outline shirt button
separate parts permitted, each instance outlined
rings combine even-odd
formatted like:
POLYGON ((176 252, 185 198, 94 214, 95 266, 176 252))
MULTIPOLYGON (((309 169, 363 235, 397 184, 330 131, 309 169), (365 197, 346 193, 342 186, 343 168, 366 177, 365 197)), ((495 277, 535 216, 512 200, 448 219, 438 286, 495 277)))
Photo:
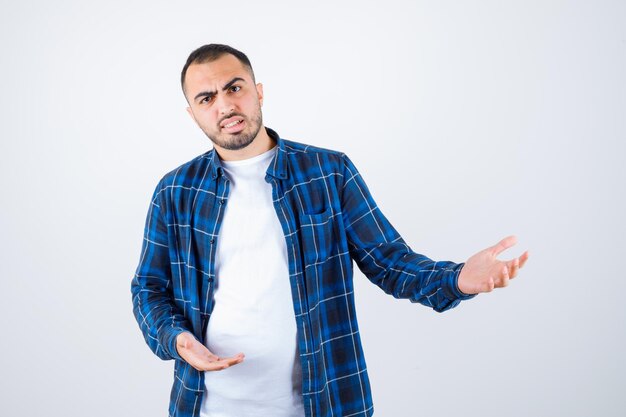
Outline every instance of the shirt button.
POLYGON ((211 283, 215 280, 211 277, 210 277, 206 280, 210 283, 211 283))
POLYGON ((225 200, 224 199, 220 199, 219 202, 219 204, 224 204, 225 202, 225 200))
POLYGON ((214 244, 214 239, 211 239, 210 242, 210 244, 214 244))

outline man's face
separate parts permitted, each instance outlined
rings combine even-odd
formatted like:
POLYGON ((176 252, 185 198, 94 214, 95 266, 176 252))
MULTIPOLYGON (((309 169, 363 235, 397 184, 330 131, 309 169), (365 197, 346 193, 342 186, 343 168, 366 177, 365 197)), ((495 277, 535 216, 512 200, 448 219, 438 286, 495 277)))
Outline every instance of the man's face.
POLYGON ((233 55, 225 54, 213 62, 190 65, 185 76, 185 94, 190 106, 186 109, 201 129, 216 146, 230 150, 238 150, 246 147, 255 139, 262 125, 262 117, 261 108, 263 97, 263 92, 261 83, 255 85, 250 74, 245 66, 233 55))

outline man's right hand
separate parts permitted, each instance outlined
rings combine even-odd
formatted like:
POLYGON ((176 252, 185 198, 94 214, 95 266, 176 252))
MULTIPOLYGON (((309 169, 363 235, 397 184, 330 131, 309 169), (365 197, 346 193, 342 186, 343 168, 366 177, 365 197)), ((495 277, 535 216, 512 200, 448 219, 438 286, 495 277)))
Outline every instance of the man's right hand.
POLYGON ((202 371, 211 371, 222 370, 231 366, 242 362, 245 354, 241 353, 231 357, 221 358, 211 352, 189 332, 183 332, 178 335, 176 339, 176 347, 179 355, 188 363, 197 370, 202 371))

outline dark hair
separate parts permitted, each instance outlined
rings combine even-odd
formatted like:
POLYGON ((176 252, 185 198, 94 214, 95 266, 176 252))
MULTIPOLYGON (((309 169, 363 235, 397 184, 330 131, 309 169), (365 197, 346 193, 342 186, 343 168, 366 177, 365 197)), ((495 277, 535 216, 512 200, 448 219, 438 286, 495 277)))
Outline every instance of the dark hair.
POLYGON ((181 72, 181 86, 184 92, 185 77, 188 68, 191 64, 212 62, 218 59, 225 54, 230 54, 234 56, 248 69, 253 80, 255 82, 254 72, 253 71, 252 66, 247 56, 242 52, 230 46, 221 44, 208 44, 202 46, 191 52, 181 72))

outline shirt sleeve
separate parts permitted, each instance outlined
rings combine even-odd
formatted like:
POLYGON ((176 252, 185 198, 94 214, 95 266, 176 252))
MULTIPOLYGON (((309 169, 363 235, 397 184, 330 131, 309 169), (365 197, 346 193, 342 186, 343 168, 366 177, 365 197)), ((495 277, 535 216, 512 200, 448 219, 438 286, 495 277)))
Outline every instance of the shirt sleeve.
POLYGON ((447 261, 434 261, 423 255, 412 251, 377 206, 357 168, 347 156, 343 153, 342 215, 351 256, 365 276, 384 291, 396 298, 405 298, 432 308, 439 313, 459 305, 461 300, 469 299, 475 296, 462 293, 457 284, 459 274, 464 264, 447 261))
POLYGON ((160 358, 164 360, 175 359, 182 360, 176 349, 176 338, 181 332, 186 331, 191 327, 186 319, 174 302, 172 291, 172 281, 168 240, 168 232, 163 211, 164 207, 163 188, 161 181, 153 193, 146 220, 143 240, 140 261, 131 285, 133 312, 146 342, 152 351, 160 358))

